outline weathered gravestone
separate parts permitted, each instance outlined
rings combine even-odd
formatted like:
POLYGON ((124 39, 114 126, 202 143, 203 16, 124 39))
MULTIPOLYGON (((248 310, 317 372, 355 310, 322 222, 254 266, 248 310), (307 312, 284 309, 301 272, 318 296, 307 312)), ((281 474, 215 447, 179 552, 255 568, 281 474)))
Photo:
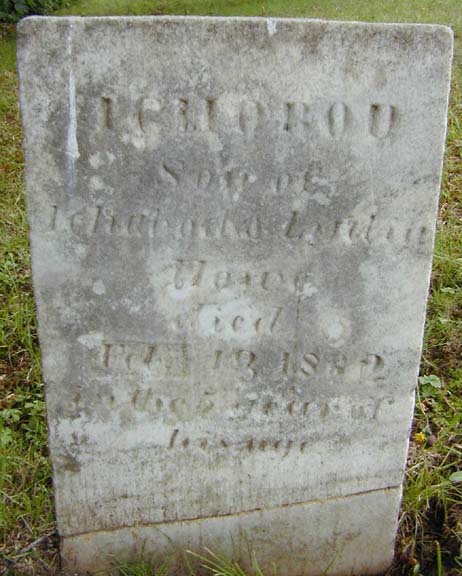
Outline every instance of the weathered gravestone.
POLYGON ((31 18, 19 25, 19 58, 33 270, 47 398, 58 524, 65 567, 72 574, 108 567, 114 559, 168 556, 175 547, 199 551, 205 546, 244 556, 250 545, 265 570, 275 562, 281 575, 335 574, 372 574, 384 570, 391 561, 421 346, 444 144, 452 39, 451 30, 440 26, 382 25, 301 20, 176 18, 31 18))

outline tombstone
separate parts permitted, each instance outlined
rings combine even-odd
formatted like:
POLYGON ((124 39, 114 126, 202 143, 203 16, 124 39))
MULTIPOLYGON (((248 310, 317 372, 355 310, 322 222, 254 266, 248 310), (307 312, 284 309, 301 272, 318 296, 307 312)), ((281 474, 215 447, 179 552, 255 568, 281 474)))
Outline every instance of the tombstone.
POLYGON ((28 18, 18 29, 21 104, 25 138, 27 201, 31 232, 32 263, 47 400, 57 517, 64 568, 73 575, 109 571, 115 561, 168 558, 181 550, 225 552, 248 567, 249 548, 267 574, 275 564, 281 576, 381 573, 392 560, 420 356, 443 156, 453 33, 443 26, 392 25, 280 19, 147 17, 143 18, 28 18))

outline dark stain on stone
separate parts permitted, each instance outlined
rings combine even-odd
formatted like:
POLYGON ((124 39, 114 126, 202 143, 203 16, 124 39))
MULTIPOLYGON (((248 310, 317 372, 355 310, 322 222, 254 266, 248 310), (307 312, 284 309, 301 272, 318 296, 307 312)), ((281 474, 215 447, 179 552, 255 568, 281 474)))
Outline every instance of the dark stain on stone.
POLYGON ((61 463, 61 470, 68 472, 71 472, 76 473, 80 471, 81 467, 81 466, 77 459, 73 456, 69 454, 67 454, 62 456, 61 463))

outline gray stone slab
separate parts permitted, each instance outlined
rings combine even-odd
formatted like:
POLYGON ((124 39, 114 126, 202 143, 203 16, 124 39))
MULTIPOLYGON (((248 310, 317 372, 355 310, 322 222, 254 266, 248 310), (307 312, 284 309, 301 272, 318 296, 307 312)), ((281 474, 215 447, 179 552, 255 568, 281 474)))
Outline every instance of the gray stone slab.
POLYGON ((443 155, 453 33, 443 26, 393 25, 269 19, 152 17, 148 18, 29 18, 18 25, 19 66, 34 284, 47 399, 57 516, 65 565, 70 573, 107 569, 114 558, 134 558, 141 550, 167 555, 166 541, 197 550, 216 543, 240 557, 250 543, 265 568, 276 562, 281 574, 316 575, 331 564, 329 574, 378 573, 391 561, 420 355, 443 155))

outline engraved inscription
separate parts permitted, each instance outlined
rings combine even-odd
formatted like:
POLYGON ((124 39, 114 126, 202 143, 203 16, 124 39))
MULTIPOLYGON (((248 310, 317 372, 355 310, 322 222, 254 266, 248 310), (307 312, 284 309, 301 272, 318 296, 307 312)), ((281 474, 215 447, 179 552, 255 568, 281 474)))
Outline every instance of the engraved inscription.
MULTIPOLYGON (((317 377, 322 377, 366 384, 371 381, 383 380, 384 368, 384 358, 377 354, 365 354, 357 358, 349 358, 338 349, 322 353, 312 350, 301 350, 296 345, 291 349, 275 350, 267 357, 262 355, 255 349, 232 347, 217 348, 208 354, 208 359, 193 356, 192 345, 185 342, 177 343, 148 343, 128 341, 126 342, 104 342, 101 350, 100 367, 115 372, 144 373, 157 378, 189 378, 191 374, 191 361, 200 362, 203 374, 235 375, 245 381, 253 381, 261 371, 270 369, 273 379, 283 382, 289 382, 294 379, 301 381, 314 382, 317 377)), ((280 313, 276 308, 275 315, 280 313)))
POLYGON ((240 106, 239 117, 239 126, 242 133, 248 138, 253 138, 256 130, 264 124, 265 118, 265 108, 261 102, 243 101, 240 106))
POLYGON ((362 136, 369 134, 380 139, 388 137, 391 131, 397 128, 398 109, 395 104, 364 101, 355 107, 355 112, 348 101, 335 100, 315 101, 283 101, 255 100, 244 97, 235 97, 232 104, 223 96, 198 97, 197 95, 180 95, 176 98, 165 99, 154 93, 134 94, 112 93, 110 97, 105 93, 100 99, 103 110, 101 129, 110 129, 122 133, 128 133, 136 128, 137 135, 147 134, 152 130, 157 133, 163 126, 187 137, 206 132, 216 133, 233 130, 247 140, 252 140, 259 134, 271 132, 297 136, 307 135, 328 137, 334 140, 342 136, 362 136), (119 114, 123 108, 125 115, 119 114), (131 113, 126 114, 127 108, 131 113))
POLYGON ((336 102, 329 108, 328 117, 328 124, 329 132, 332 137, 336 138, 343 135, 346 131, 350 124, 350 119, 351 113, 349 109, 345 103, 341 102, 336 102))
POLYGON ((284 130, 288 132, 300 133, 304 130, 309 130, 314 119, 310 106, 305 103, 295 102, 288 102, 284 104, 285 115, 284 130))
MULTIPOLYGON (((110 235, 128 238, 192 240, 219 240, 246 241, 262 240, 274 237, 283 241, 311 246, 336 243, 346 246, 363 246, 389 247, 396 250, 409 249, 419 252, 431 243, 431 230, 427 225, 417 222, 411 226, 405 226, 401 223, 382 220, 376 211, 355 218, 347 217, 341 220, 314 223, 309 221, 309 212, 294 211, 287 216, 284 224, 276 228, 269 222, 265 222, 258 213, 242 216, 225 211, 221 214, 207 215, 196 219, 188 217, 173 220, 157 210, 151 212, 120 214, 105 206, 86 207, 74 212, 68 212, 56 205, 51 205, 46 225, 50 231, 61 231, 65 230, 82 237, 93 235, 110 235)), ((165 165, 163 179, 175 182, 178 176, 173 166, 165 165)), ((202 178, 208 179, 208 175, 202 174, 202 178)))
POLYGON ((112 99, 108 97, 104 96, 101 99, 103 122, 104 128, 111 130, 113 129, 113 114, 112 99))
POLYGON ((186 378, 190 376, 190 353, 189 346, 184 343, 157 343, 127 342, 105 342, 102 347, 101 362, 102 367, 112 371, 145 372, 159 377, 186 378))
POLYGON ((244 381, 250 381, 255 379, 258 371, 256 366, 257 356, 255 352, 243 349, 236 349, 231 351, 215 350, 213 368, 214 372, 228 373, 237 370, 244 381))
POLYGON ((398 112, 396 107, 384 104, 372 104, 370 110, 369 129, 371 134, 377 138, 384 138, 388 136, 392 130, 396 128, 398 120, 398 112))
POLYGON ((193 287, 197 287, 201 284, 206 264, 205 260, 195 260, 189 261, 181 260, 177 260, 176 265, 176 269, 173 283, 175 290, 181 290, 187 286, 193 287))
MULTIPOLYGON (((283 289, 290 293, 307 296, 311 296, 317 292, 312 274, 306 269, 292 274, 281 270, 263 270, 230 268, 217 270, 217 266, 202 260, 177 260, 173 266, 173 278, 170 285, 176 290, 182 290, 186 288, 205 288, 212 294, 219 294, 237 288, 243 291, 252 290, 267 292, 278 292, 283 289)), ((269 322, 274 325, 278 318, 274 318, 269 322)))
POLYGON ((216 99, 212 98, 205 99, 197 98, 188 99, 186 98, 179 98, 176 103, 177 119, 178 117, 177 125, 180 132, 210 131, 214 131, 216 127, 217 117, 216 99))
MULTIPOLYGON (((137 387, 134 391, 130 391, 128 395, 119 393, 115 396, 104 392, 99 394, 95 401, 104 405, 112 411, 132 409, 134 414, 167 422, 189 422, 192 416, 211 419, 226 419, 231 423, 241 423, 248 417, 257 418, 264 425, 287 418, 289 426, 292 420, 302 423, 329 423, 336 424, 338 419, 369 422, 387 418, 387 411, 395 402, 393 396, 387 395, 379 398, 365 397, 336 396, 328 398, 319 398, 315 396, 308 399, 301 397, 296 398, 275 396, 270 399, 263 394, 255 399, 250 400, 243 396, 233 399, 229 398, 229 391, 211 392, 187 397, 162 395, 153 387, 137 387)), ((76 396, 69 407, 70 412, 80 412, 81 406, 80 396, 76 396)))
POLYGON ((249 336, 263 334, 273 334, 280 318, 282 311, 282 307, 267 307, 266 313, 261 316, 259 311, 254 307, 248 307, 238 312, 235 302, 225 304, 200 304, 197 316, 197 323, 201 332, 205 334, 215 334, 223 336, 244 335, 249 336))
POLYGON ((153 98, 148 98, 142 97, 139 102, 138 107, 138 121, 139 127, 143 133, 148 133, 157 132, 157 126, 161 105, 157 99, 153 98))

